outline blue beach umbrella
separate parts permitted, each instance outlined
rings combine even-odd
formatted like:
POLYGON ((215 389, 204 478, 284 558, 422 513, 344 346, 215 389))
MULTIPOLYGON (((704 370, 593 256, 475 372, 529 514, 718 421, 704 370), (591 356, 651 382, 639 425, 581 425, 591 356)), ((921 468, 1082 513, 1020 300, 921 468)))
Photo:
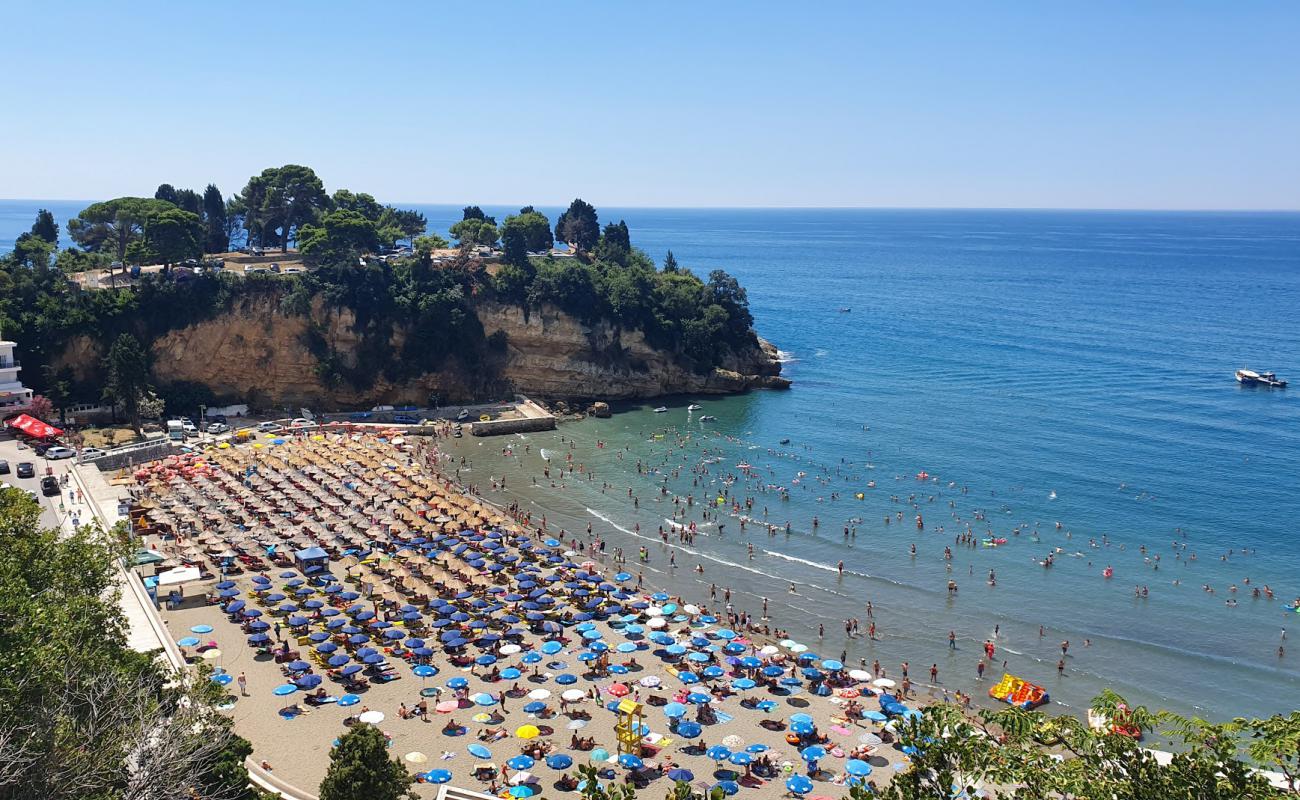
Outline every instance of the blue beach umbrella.
POLYGON ((800 754, 805 761, 813 762, 825 757, 827 752, 824 747, 817 745, 813 745, 804 749, 800 754))
POLYGON ((506 763, 511 769, 518 770, 525 770, 531 768, 535 763, 534 759, 526 755, 519 755, 509 759, 506 763))
POLYGON ((806 735, 811 734, 814 730, 813 724, 809 722, 796 722, 790 724, 790 731, 798 735, 806 735))
POLYGON ((719 762, 726 761, 732 755, 732 751, 728 748, 722 745, 714 745, 707 749, 705 755, 712 760, 719 762))
POLYGON ((640 757, 630 753, 624 753, 618 757, 618 762, 620 766, 630 769, 640 769, 644 767, 644 763, 640 757))
POLYGON ((433 769, 424 774, 426 782, 433 784, 444 784, 449 782, 452 778, 452 773, 445 769, 433 769))
POLYGON ((299 688, 292 684, 285 684, 276 687, 273 691, 273 694, 277 696, 285 696, 291 694, 299 688))
POLYGON ((812 791, 814 787, 813 782, 807 776, 796 774, 787 779, 785 783, 787 790, 798 795, 803 795, 812 791))
POLYGON ((677 727, 677 734, 687 739, 699 737, 702 733, 703 728, 701 724, 693 721, 681 721, 677 727))
POLYGON ((202 624, 191 626, 190 631, 193 633, 202 634, 211 633, 213 629, 212 625, 202 624))
POLYGON ((346 665, 350 660, 349 656, 342 654, 337 654, 330 657, 327 662, 330 667, 337 668, 346 665))
POLYGON ((663 713, 667 718, 672 719, 680 718, 684 716, 687 710, 685 705, 677 702, 671 702, 663 707, 663 713))
POLYGON ((201 640, 197 637, 189 636, 178 640, 177 644, 182 647, 192 647, 200 644, 201 640))
POLYGON ((501 671, 501 677, 506 680, 517 680, 522 674, 519 669, 513 667, 509 667, 501 671))
POLYGON ((867 762, 857 759, 849 759, 845 765, 845 770, 849 775, 857 777, 864 777, 870 775, 872 771, 871 767, 867 762))
POLYGON ((491 759, 492 757, 491 751, 483 745, 478 743, 474 743, 467 746, 466 750, 471 755, 483 759, 491 759))
POLYGON ((248 644, 257 645, 265 643, 270 640, 270 636, 264 632, 260 632, 249 635, 247 638, 248 644))
POLYGON ((568 673, 564 673, 555 678, 557 684, 564 685, 571 685, 577 682, 578 680, 577 676, 568 673))
POLYGON ((456 676, 447 681, 447 686, 454 690, 464 688, 468 686, 468 681, 465 677, 456 676))
POLYGON ((523 712, 532 714, 540 712, 546 708, 546 704, 541 701, 531 701, 523 707, 523 712))
POLYGON ((419 677, 425 678, 435 676, 438 671, 435 667, 428 665, 417 665, 413 670, 413 674, 419 677))
POLYGON ((728 760, 731 763, 738 766, 747 766, 752 763, 752 756, 746 752, 742 751, 732 753, 728 760))
POLYGON ((561 753, 548 756, 545 761, 547 766, 553 769, 560 770, 567 769, 572 766, 573 762, 572 757, 566 754, 561 753))

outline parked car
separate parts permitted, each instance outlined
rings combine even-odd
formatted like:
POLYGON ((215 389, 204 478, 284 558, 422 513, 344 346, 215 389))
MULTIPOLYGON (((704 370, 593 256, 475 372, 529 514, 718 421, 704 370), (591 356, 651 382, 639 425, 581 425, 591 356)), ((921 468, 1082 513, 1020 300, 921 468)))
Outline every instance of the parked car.
POLYGON ((90 447, 81 449, 80 456, 81 461, 85 461, 97 458, 106 455, 108 451, 94 447, 90 447))
POLYGON ((219 434, 224 433, 230 430, 229 426, 221 422, 214 422, 207 425, 207 432, 211 434, 219 434))
POLYGON ((354 412, 348 416, 352 421, 361 421, 370 419, 372 416, 372 412, 359 411, 361 412, 354 412))
POLYGON ((17 464, 16 474, 18 478, 31 478, 35 476, 35 467, 33 462, 21 462, 17 464))
POLYGON ((44 455, 46 459, 53 460, 65 459, 74 457, 76 453, 73 449, 62 446, 56 446, 48 449, 44 455))
POLYGON ((394 423, 405 424, 418 424, 419 420, 417 417, 409 414, 397 414, 393 416, 394 423))
POLYGON ((291 266, 283 268, 282 274, 288 275, 306 273, 306 268, 299 266, 291 266))
POLYGON ((53 476, 47 476, 41 479, 41 493, 48 497, 60 495, 61 490, 57 479, 53 476))
POLYGON ((50 442, 39 441, 32 444, 31 446, 34 452, 39 456, 43 456, 48 449, 53 446, 50 442))
POLYGON ((281 272, 281 266, 277 263, 271 263, 269 266, 270 271, 277 274, 281 272))
POLYGON ((313 424, 311 420, 302 417, 292 419, 290 423, 290 427, 295 428, 309 426, 313 424))
POLYGON ((281 430, 281 427, 278 423, 267 421, 258 424, 257 429, 260 432, 272 432, 281 430))
POLYGON ((394 410, 394 407, 391 405, 377 405, 370 410, 373 412, 389 412, 394 410))
POLYGON ((9 463, 7 460, 0 460, 0 474, 9 474, 11 471, 9 463))

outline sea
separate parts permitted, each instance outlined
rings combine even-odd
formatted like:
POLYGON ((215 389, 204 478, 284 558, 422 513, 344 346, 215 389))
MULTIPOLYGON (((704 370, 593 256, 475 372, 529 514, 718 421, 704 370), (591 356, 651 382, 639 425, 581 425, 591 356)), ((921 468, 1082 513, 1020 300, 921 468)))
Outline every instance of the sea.
MULTIPOLYGON (((1081 714, 1104 687, 1138 703, 1215 720, 1300 709, 1300 546, 1300 214, 1130 211, 601 208, 601 221, 627 220, 634 243, 659 261, 668 253, 697 274, 726 269, 745 286, 758 332, 780 349, 791 388, 723 397, 685 396, 616 404, 614 417, 563 423, 556 432, 450 442, 462 478, 499 503, 518 502, 553 532, 586 541, 587 526, 651 586, 721 609, 728 588, 733 608, 767 620, 823 657, 879 665, 896 680, 907 661, 913 682, 927 685, 934 664, 941 688, 982 697, 1005 671, 1045 686, 1058 711, 1081 714), (1290 390, 1245 388, 1232 377, 1243 366, 1293 379, 1290 390), (692 544, 680 542, 676 525, 697 525, 692 544), (859 620, 860 636, 844 634, 850 619, 859 620)), ((37 207, 50 207, 62 223, 82 205, 0 200, 0 250, 28 226, 37 207)), ((440 232, 461 216, 459 206, 418 206, 440 232)), ((515 209, 484 206, 499 219, 515 209)))

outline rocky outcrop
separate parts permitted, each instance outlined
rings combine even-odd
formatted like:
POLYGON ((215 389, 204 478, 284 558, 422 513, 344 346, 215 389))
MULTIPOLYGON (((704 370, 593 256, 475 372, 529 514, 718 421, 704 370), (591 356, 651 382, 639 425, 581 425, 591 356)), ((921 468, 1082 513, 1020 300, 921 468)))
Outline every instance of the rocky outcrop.
POLYGON ((485 302, 478 307, 478 315, 488 336, 499 330, 506 335, 508 355, 502 368, 502 377, 517 391, 548 398, 583 398, 628 399, 680 393, 705 394, 733 393, 759 387, 786 388, 790 383, 779 376, 780 368, 775 349, 769 343, 739 357, 734 356, 721 366, 705 373, 696 373, 669 354, 648 344, 640 330, 627 331, 603 321, 590 326, 551 306, 525 313, 522 308, 485 302))
MULTIPOLYGON (((324 377, 319 357, 306 344, 313 337, 334 353, 344 366, 354 366, 360 340, 351 311, 314 306, 309 317, 281 313, 277 296, 264 294, 242 297, 230 311, 168 333, 151 344, 152 366, 156 383, 190 381, 206 385, 219 397, 251 402, 255 406, 366 408, 377 404, 424 405, 432 393, 448 404, 517 391, 541 398, 626 399, 681 393, 731 393, 760 387, 785 388, 775 348, 765 342, 750 352, 729 358, 722 366, 701 375, 647 343, 641 331, 626 331, 604 322, 589 326, 551 306, 526 314, 521 308, 482 301, 475 309, 487 337, 502 331, 507 346, 487 368, 462 369, 452 357, 444 369, 394 383, 380 375, 370 386, 359 388, 324 377)), ((54 364, 71 369, 79 382, 97 381, 104 348, 90 337, 74 337, 54 364)), ((388 344, 399 352, 406 336, 399 327, 388 344)))

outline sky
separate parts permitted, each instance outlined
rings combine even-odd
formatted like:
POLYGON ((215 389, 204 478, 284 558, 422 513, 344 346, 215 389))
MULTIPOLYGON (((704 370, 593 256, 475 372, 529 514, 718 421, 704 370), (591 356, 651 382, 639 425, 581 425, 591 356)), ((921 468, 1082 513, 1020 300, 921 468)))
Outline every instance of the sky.
POLYGON ((1240 209, 1300 209, 1300 2, 946 2, 516 2, 439 4, 427 2, 119 3, 17 0, 0 8, 6 40, 0 51, 0 198, 80 199, 149 194, 161 182, 198 189, 213 181, 229 196, 265 167, 297 162, 314 168, 328 187, 368 191, 385 202, 563 204, 577 195, 599 206, 817 206, 1240 209))

